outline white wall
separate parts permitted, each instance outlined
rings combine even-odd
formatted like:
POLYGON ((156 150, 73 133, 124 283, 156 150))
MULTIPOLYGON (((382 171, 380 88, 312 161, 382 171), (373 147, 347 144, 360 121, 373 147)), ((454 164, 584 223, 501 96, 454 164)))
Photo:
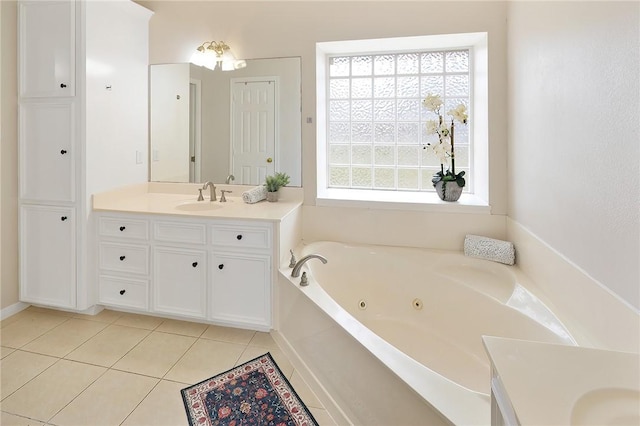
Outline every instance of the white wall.
POLYGON ((205 41, 224 40, 240 58, 254 58, 300 56, 302 60, 302 179, 305 195, 304 238, 319 238, 318 229, 332 230, 331 237, 353 242, 370 241, 374 235, 379 243, 394 244, 405 236, 414 246, 461 249, 465 233, 476 233, 498 238, 505 238, 507 154, 506 141, 507 116, 506 91, 506 2, 399 2, 389 1, 291 2, 287 1, 219 2, 163 1, 138 1, 155 12, 150 25, 150 63, 187 62, 195 48, 205 41), (422 212, 401 212, 395 215, 389 211, 357 208, 324 208, 315 206, 316 187, 315 128, 315 42, 456 33, 457 32, 488 32, 489 48, 489 146, 491 214, 462 214, 455 217, 444 213, 422 212), (358 227, 347 227, 344 223, 357 223, 358 227), (308 117, 314 120, 312 124, 305 123, 308 117), (439 232, 426 232, 435 228, 439 232))
POLYGON ((640 4, 636 2, 511 2, 509 6, 508 22, 509 126, 509 217, 542 240, 559 254, 635 307, 640 307, 640 187, 639 183, 640 99, 640 4))
POLYGON ((17 218, 18 214, 17 205, 18 180, 17 159, 17 7, 15 1, 0 1, 1 17, 1 23, 0 27, 1 35, 0 61, 1 65, 1 132, 0 159, 1 231, 1 280, 0 307, 5 308, 18 302, 18 275, 17 218))

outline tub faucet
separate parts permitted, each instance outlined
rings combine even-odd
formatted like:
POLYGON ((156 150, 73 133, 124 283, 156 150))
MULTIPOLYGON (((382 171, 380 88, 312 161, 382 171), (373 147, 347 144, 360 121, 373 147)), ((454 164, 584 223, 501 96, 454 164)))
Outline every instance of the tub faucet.
POLYGON ((210 190, 210 201, 212 202, 217 200, 216 189, 215 185, 210 181, 206 181, 208 182, 205 182, 202 189, 205 190, 206 190, 208 186, 210 190))
POLYGON ((231 174, 227 176, 226 180, 226 184, 230 184, 230 182, 235 180, 235 176, 232 174, 231 174))
POLYGON ((327 259, 324 257, 320 255, 316 254, 311 254, 302 258, 298 261, 297 262, 293 268, 291 273, 291 277, 299 277, 300 275, 300 271, 305 262, 313 258, 316 258, 321 260, 323 264, 327 264, 327 259))

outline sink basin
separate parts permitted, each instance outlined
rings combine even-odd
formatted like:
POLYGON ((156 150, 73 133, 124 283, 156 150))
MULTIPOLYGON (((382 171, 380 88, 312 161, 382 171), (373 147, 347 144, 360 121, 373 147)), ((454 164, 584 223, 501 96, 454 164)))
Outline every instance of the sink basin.
POLYGON ((636 425, 640 424, 640 392, 637 390, 618 388, 604 388, 589 392, 581 396, 576 402, 573 408, 571 416, 571 425, 636 425))
POLYGON ((216 210, 222 207, 222 204, 218 202, 202 201, 189 201, 178 204, 176 207, 176 209, 184 211, 209 211, 216 210))

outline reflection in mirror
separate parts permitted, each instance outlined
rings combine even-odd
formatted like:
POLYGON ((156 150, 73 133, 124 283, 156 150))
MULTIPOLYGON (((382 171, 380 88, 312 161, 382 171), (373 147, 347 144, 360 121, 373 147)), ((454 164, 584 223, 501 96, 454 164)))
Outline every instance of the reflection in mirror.
POLYGON ((225 182, 230 174, 235 176, 234 184, 256 185, 264 183, 265 176, 281 171, 291 176, 291 186, 301 186, 301 102, 300 57, 247 60, 247 68, 226 72, 213 70, 187 63, 150 65, 150 181, 179 182, 225 182))

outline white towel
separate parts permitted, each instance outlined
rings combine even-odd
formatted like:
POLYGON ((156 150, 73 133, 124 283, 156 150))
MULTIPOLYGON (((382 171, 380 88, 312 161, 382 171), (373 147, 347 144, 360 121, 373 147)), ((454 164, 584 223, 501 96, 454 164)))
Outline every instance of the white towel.
POLYGON ((251 204, 256 203, 262 200, 266 199, 267 193, 267 188, 263 185, 261 185, 246 191, 242 193, 243 202, 251 204))
POLYGON ((474 235, 466 235, 464 243, 464 254, 467 256, 485 259, 509 265, 513 265, 515 262, 515 246, 510 242, 474 235))

